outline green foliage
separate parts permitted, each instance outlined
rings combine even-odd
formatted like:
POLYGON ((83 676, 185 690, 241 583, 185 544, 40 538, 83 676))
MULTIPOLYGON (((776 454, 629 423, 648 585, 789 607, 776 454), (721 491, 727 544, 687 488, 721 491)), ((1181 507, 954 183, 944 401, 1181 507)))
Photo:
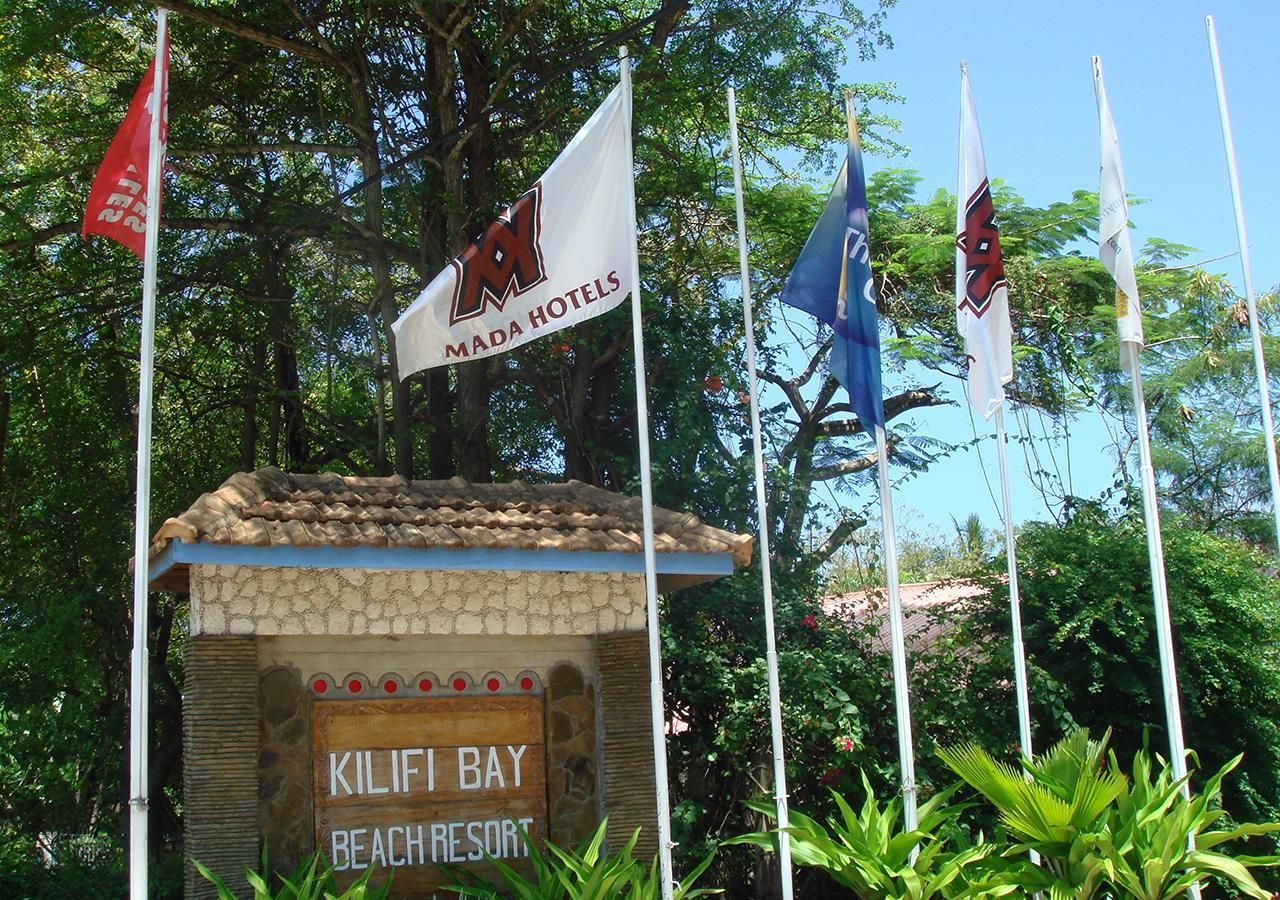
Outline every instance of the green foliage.
MULTIPOLYGON (((954 536, 936 531, 924 531, 902 523, 896 524, 900 583, 919 583, 972 577, 985 572, 995 548, 1002 544, 993 533, 984 529, 977 514, 971 514, 962 522, 953 520, 954 536)), ((824 570, 823 592, 830 594, 879 589, 885 584, 880 527, 876 525, 863 527, 855 533, 850 547, 835 554, 824 570)))
MULTIPOLYGON (((835 882, 863 900, 928 900, 966 895, 984 882, 976 863, 1000 849, 993 844, 968 842, 957 821, 965 805, 947 803, 957 787, 939 792, 919 807, 917 829, 905 831, 902 824, 902 800, 898 795, 882 806, 865 775, 862 775, 865 802, 856 812, 839 792, 831 791, 839 816, 827 818, 827 827, 798 811, 788 811, 792 858, 797 865, 819 869, 835 882)), ((726 844, 751 844, 773 851, 777 850, 777 831, 752 833, 728 840, 726 844)), ((767 815, 773 814, 773 804, 754 802, 751 807, 767 815)))
MULTIPOLYGON (((640 834, 638 828, 624 846, 615 852, 606 852, 603 846, 608 825, 606 820, 574 850, 563 849, 551 842, 546 842, 545 854, 522 828, 521 835, 535 870, 530 880, 499 859, 487 857, 499 874, 498 883, 452 866, 442 866, 456 881, 445 888, 458 892, 461 897, 483 900, 607 900, 624 896, 638 900, 655 900, 662 895, 656 859, 648 869, 632 855, 640 834)), ((718 889, 696 888, 695 883, 711 864, 712 856, 708 856, 677 884, 673 896, 677 900, 721 893, 718 889)))
MULTIPOLYGON (((737 87, 755 225, 782 211, 757 249, 755 278, 775 287, 811 225, 814 194, 797 176, 823 166, 841 136, 840 69, 852 47, 867 58, 888 42, 884 21, 892 0, 779 8, 772 0, 504 4, 489 0, 286 6, 226 0, 205 18, 171 15, 173 66, 156 334, 153 527, 234 472, 274 463, 290 470, 542 482, 571 478, 634 492, 637 468, 628 318, 614 313, 485 363, 395 380, 387 328, 410 298, 547 166, 617 79, 616 46, 625 41, 638 63, 634 117, 657 501, 745 531, 749 522, 740 311, 724 280, 736 265, 728 219, 723 72, 737 71, 737 87), (777 157, 799 148, 803 173, 780 170, 777 157), (788 186, 770 206, 753 200, 779 181, 788 186)), ((0 185, 0 276, 10 288, 0 299, 0 777, 0 813, 25 849, 47 834, 104 837, 122 854, 132 515, 140 272, 136 258, 115 245, 76 236, 91 177, 147 64, 154 8, 64 0, 15 0, 0 18, 0 185)), ((160 595, 152 599, 151 846, 165 853, 181 849, 181 602, 160 595)), ((890 89, 863 84, 858 90, 869 146, 891 147, 890 89)))
MULTIPOLYGON (((334 866, 327 864, 321 852, 317 851, 302 861, 291 876, 276 875, 280 882, 278 890, 271 887, 272 877, 264 845, 260 873, 246 868, 245 879, 253 891, 253 900, 388 900, 394 873, 388 872, 386 880, 378 887, 370 887, 368 883, 376 870, 369 868, 350 886, 341 890, 337 887, 334 866)), ((196 870, 216 888, 220 900, 238 900, 240 894, 230 889, 223 880, 200 862, 195 860, 196 870)))
POLYGON ((1023 887, 1047 891, 1053 896, 1092 898, 1101 888, 1107 874, 1105 859, 1095 846, 1098 834, 1105 828, 1105 816, 1116 798, 1125 790, 1125 779, 1119 771, 1104 767, 1106 741, 1091 742, 1083 729, 1073 732, 1025 766, 1026 772, 993 758, 988 751, 972 743, 937 751, 946 764, 997 809, 1001 822, 1019 842, 1010 852, 1022 853, 1032 849, 1041 855, 1041 865, 1009 875, 1023 887))
POLYGON ((1266 900, 1274 895, 1260 887, 1248 868, 1280 865, 1280 855, 1246 856, 1226 853, 1214 848, 1256 835, 1280 832, 1280 823, 1229 825, 1219 829, 1210 830, 1227 815, 1220 807, 1222 782, 1240 764, 1238 755, 1205 781, 1203 789, 1186 800, 1181 793, 1186 779, 1175 779, 1171 766, 1162 761, 1155 772, 1149 755, 1144 749, 1135 755, 1129 784, 1118 797, 1100 850, 1110 865, 1110 879, 1121 892, 1141 900, 1169 900, 1182 896, 1189 886, 1215 875, 1247 896, 1266 900), (1188 845, 1188 836, 1193 836, 1194 850, 1188 845))
MULTIPOLYGON (((1020 531, 1018 547, 1023 627, 1027 647, 1034 736, 1045 743, 1079 726, 1098 732, 1111 728, 1116 752, 1130 759, 1142 748, 1148 731, 1155 746, 1168 746, 1144 527, 1137 513, 1115 516, 1089 504, 1075 508, 1064 525, 1030 525, 1020 531)), ((1186 744, 1196 747, 1205 770, 1216 770, 1241 753, 1244 759, 1222 802, 1239 820, 1280 821, 1280 628, 1280 584, 1269 573, 1270 560, 1234 540, 1167 523, 1162 532, 1186 744)), ((933 671, 946 681, 937 689, 967 695, 954 719, 973 723, 972 740, 991 748, 1007 746, 1016 729, 1008 676, 1013 667, 1009 653, 1007 585, 993 576, 989 595, 972 601, 970 618, 953 633, 954 645, 984 646, 984 654, 954 654, 949 672, 933 671)))
POLYGON ((1057 897, 1121 896, 1146 900, 1168 900, 1184 896, 1188 887, 1216 876, 1247 896, 1266 899, 1273 895, 1259 886, 1249 868, 1280 865, 1280 855, 1253 856, 1224 852, 1226 843, 1280 830, 1280 822, 1212 828, 1227 815, 1220 807, 1222 782, 1240 761, 1234 758, 1205 781, 1204 791, 1182 795, 1188 779, 1177 779, 1166 762, 1155 772, 1145 749, 1135 754, 1131 780, 1125 777, 1114 754, 1106 755, 1106 739, 1090 742, 1087 731, 1080 728, 1020 767, 1004 764, 973 743, 940 750, 938 756, 997 809, 1001 822, 1017 843, 1002 850, 1007 865, 992 870, 992 884, 1016 887, 1057 897), (1021 859, 1028 852, 1039 854, 1036 863, 1021 859))

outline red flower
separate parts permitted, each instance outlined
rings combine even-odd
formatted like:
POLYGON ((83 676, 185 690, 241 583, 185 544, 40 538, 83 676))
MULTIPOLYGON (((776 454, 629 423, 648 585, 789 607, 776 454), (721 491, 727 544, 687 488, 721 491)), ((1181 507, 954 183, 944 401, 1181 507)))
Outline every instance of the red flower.
POLYGON ((723 386, 723 382, 720 376, 716 375, 711 375, 706 378, 704 382, 704 386, 709 393, 716 393, 722 390, 723 386))
POLYGON ((824 772, 819 780, 821 785, 829 785, 837 781, 843 774, 843 770, 838 767, 833 767, 824 772))
POLYGON ((801 624, 810 628, 816 631, 819 627, 819 623, 815 615, 811 613, 807 615, 801 620, 801 624))
POLYGON ((844 751, 849 752, 854 749, 854 740, 850 737, 844 737, 839 740, 839 745, 844 751))

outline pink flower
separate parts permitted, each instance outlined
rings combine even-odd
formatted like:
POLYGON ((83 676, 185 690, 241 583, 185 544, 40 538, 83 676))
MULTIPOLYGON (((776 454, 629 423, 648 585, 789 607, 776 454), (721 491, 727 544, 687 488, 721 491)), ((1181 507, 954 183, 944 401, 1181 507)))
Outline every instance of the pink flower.
POLYGON ((850 737, 844 737, 839 740, 839 746, 847 752, 851 752, 854 748, 854 740, 850 737))

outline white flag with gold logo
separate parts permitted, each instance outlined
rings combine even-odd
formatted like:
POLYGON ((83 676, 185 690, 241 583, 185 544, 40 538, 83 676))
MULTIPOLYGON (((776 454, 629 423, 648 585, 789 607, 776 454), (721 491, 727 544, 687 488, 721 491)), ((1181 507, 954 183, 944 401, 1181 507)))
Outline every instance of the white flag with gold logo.
MULTIPOLYGON (((1140 304, 1135 274, 1123 173, 1118 141, 1103 82, 1100 58, 1093 57, 1095 90, 1100 119, 1101 145, 1099 248, 1099 258, 1116 283, 1116 307, 1118 336, 1121 343, 1133 344, 1134 358, 1142 348, 1144 340, 1140 304)), ((1126 369, 1128 356, 1122 347, 1121 360, 1126 369)))
POLYGON ((467 249, 440 272, 393 325, 399 378, 428 368, 492 356, 617 307, 632 290, 631 261, 635 225, 629 201, 631 102, 621 85, 611 93, 532 188, 527 191, 467 249))

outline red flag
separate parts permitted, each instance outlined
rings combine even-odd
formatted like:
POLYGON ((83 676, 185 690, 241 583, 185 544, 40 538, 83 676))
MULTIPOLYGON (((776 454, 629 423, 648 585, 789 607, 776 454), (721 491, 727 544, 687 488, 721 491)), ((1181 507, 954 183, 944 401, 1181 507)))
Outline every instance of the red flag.
MULTIPOLYGON (((144 253, 147 212, 148 151, 153 105, 152 98, 156 60, 152 61, 142 81, 92 183, 82 227, 82 237, 92 233, 103 235, 125 246, 142 260, 144 253)), ((162 60, 161 91, 164 100, 160 126, 160 157, 162 169, 167 132, 168 44, 166 39, 162 60)), ((156 207, 158 215, 160 203, 157 197, 156 207)))

